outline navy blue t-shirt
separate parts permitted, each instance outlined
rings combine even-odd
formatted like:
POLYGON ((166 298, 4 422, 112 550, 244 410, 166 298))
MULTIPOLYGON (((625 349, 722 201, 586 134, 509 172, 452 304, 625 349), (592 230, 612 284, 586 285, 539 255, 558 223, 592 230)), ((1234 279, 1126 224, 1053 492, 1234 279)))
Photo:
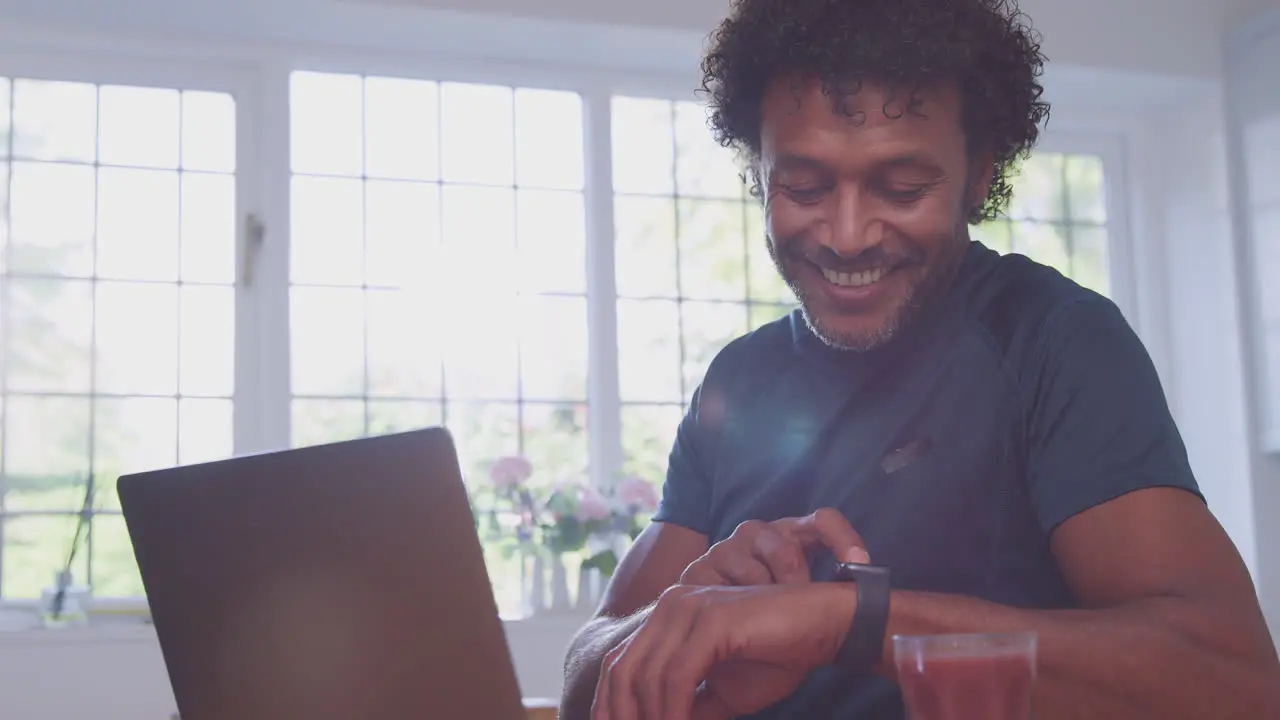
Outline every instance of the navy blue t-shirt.
MULTIPOLYGON (((707 535, 712 544, 727 537, 744 520, 803 516, 821 507, 838 507, 864 539, 873 562, 891 567, 895 589, 953 593, 1024 608, 1069 608, 1075 603, 1050 550, 1050 534, 1063 520, 1142 487, 1173 486, 1200 494, 1154 368, 1140 340, 1111 301, 1020 255, 1002 256, 974 242, 944 300, 884 346, 862 353, 833 350, 815 337, 798 311, 729 344, 712 362, 678 431, 656 521, 681 525, 707 535)), ((857 677, 837 667, 815 671, 797 694, 757 718, 903 718, 897 687, 880 677, 857 677)))

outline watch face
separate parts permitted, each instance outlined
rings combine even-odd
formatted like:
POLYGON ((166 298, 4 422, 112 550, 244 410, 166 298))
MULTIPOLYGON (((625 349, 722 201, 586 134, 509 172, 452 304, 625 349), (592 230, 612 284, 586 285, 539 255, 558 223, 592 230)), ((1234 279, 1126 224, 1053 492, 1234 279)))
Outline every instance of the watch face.
POLYGON ((853 582, 866 578, 888 578, 889 572, 887 567, 858 563, 835 563, 832 573, 832 579, 840 581, 853 582))

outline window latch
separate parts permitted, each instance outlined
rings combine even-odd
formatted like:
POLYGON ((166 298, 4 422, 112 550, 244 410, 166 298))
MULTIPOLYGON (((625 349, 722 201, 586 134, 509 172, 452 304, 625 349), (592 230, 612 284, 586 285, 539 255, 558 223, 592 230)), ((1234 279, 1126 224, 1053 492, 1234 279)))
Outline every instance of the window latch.
POLYGON ((264 242, 265 234, 265 226, 255 214, 249 213, 245 218, 244 236, 245 242, 242 259, 241 274, 241 283, 246 287, 251 286, 258 252, 264 242))

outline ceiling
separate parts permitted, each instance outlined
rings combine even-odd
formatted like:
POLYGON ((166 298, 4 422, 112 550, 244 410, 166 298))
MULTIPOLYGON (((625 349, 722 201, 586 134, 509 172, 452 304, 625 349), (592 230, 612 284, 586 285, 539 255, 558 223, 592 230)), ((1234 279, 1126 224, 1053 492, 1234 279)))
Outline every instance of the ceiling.
MULTIPOLYGON (((1201 77, 1219 73, 1223 36, 1228 29, 1267 7, 1280 7, 1280 0, 1022 0, 1021 5, 1044 36, 1044 47, 1051 60, 1068 64, 1201 77)), ((344 0, 351 3, 431 7, 468 12, 495 13, 529 17, 669 28, 704 33, 713 27, 729 6, 727 0, 541 0, 537 4, 521 0, 344 0)))

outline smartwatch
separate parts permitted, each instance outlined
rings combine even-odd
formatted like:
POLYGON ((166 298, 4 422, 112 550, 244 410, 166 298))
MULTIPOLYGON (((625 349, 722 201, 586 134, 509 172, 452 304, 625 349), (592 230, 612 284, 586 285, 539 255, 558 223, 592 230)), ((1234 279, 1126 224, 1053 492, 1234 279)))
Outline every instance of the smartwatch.
POLYGON ((835 664, 857 673, 871 672, 882 658, 889 614, 891 588, 889 568, 885 567, 858 563, 835 563, 832 582, 854 582, 857 587, 857 605, 849 631, 836 656, 835 664))

